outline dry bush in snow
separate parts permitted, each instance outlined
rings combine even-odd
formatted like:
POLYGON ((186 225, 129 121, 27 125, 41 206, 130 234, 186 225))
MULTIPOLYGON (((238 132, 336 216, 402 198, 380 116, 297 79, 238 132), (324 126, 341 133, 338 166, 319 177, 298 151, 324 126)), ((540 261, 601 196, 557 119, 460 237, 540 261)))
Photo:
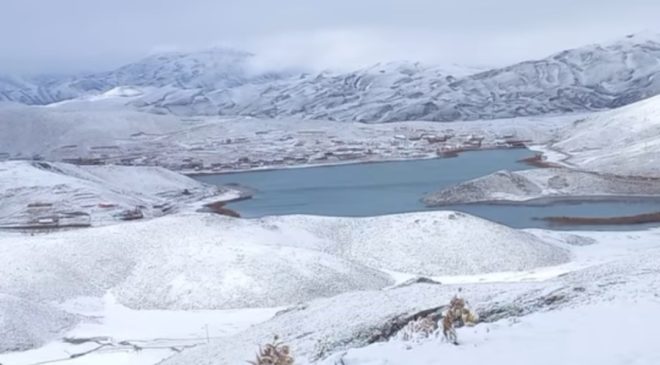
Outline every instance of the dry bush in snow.
POLYGON ((455 328, 465 326, 463 325, 471 326, 475 325, 478 320, 478 315, 469 309, 468 308, 464 299, 458 296, 454 296, 451 300, 448 310, 444 314, 442 321, 444 338, 449 342, 458 345, 457 335, 455 329, 455 328))
POLYGON ((256 358, 254 361, 248 361, 249 364, 256 365, 294 365, 294 359, 291 355, 289 346, 285 345, 279 341, 277 336, 275 336, 272 342, 267 344, 263 347, 260 348, 256 358))
POLYGON ((437 331, 439 327, 438 324, 438 314, 430 314, 411 321, 402 328, 397 335, 398 338, 404 341, 410 341, 417 342, 429 337, 437 331))

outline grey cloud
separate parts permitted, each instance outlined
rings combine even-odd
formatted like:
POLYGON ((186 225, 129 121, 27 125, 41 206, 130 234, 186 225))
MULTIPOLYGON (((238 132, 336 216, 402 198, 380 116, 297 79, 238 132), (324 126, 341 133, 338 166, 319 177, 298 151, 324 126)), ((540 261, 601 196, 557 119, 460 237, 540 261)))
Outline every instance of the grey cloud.
POLYGON ((313 68, 349 68, 385 60, 405 59, 444 64, 499 65, 531 57, 541 57, 552 52, 582 44, 606 40, 644 29, 660 31, 656 16, 660 13, 660 2, 652 0, 565 0, 543 1, 517 0, 402 0, 398 1, 368 0, 233 0, 0 0, 0 73, 25 72, 71 72, 110 68, 162 49, 194 49, 221 44, 249 50, 259 54, 258 67, 303 66, 313 68))

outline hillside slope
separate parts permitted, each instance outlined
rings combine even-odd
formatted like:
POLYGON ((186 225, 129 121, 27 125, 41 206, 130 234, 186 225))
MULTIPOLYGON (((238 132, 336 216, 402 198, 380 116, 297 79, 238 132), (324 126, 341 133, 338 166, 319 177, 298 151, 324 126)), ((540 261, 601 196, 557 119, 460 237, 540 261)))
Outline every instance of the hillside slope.
POLYGON ((566 263, 570 257, 569 251, 529 234, 469 216, 448 212, 432 212, 389 216, 357 220, 362 224, 353 224, 350 219, 291 216, 260 220, 237 219, 210 214, 191 213, 174 215, 142 222, 55 233, 36 239, 29 236, 0 235, 0 243, 7 254, 0 257, 0 292, 36 301, 63 301, 80 296, 102 296, 110 290, 120 303, 135 309, 210 309, 281 306, 356 290, 381 288, 393 283, 388 276, 377 269, 400 270, 412 274, 455 275, 530 269, 566 263), (404 229, 396 235, 386 229, 397 225, 402 227, 419 226, 422 234, 404 229), (462 237, 467 230, 472 234, 462 237))
POLYGON ((99 94, 119 86, 159 87, 170 87, 178 89, 189 89, 212 90, 235 87, 246 83, 270 81, 285 76, 275 73, 254 74, 248 70, 248 61, 253 55, 246 52, 221 48, 211 48, 202 51, 186 53, 174 52, 152 55, 110 71, 73 76, 49 75, 23 78, 17 77, 0 77, 0 101, 12 101, 34 105, 45 105, 82 96, 99 94))
POLYGON ((539 198, 541 203, 546 202, 550 199, 603 199, 632 198, 636 197, 643 199, 653 196, 660 196, 660 185, 655 180, 643 178, 620 176, 561 168, 547 168, 521 171, 501 171, 471 180, 428 194, 422 199, 427 206, 438 206, 454 204, 493 202, 529 202, 539 198))
POLYGON ((548 146, 551 150, 558 151, 567 157, 562 161, 566 164, 584 169, 623 175, 636 175, 660 177, 660 95, 617 109, 595 114, 579 121, 564 129, 557 141, 548 146))
POLYGON ((79 166, 63 163, 16 161, 0 162, 0 228, 41 229, 51 229, 82 226, 101 225, 127 220, 150 218, 172 213, 190 204, 213 197, 217 200, 230 199, 240 196, 237 191, 203 184, 195 180, 159 167, 129 167, 108 165, 100 166, 79 166))
POLYGON ((427 66, 412 62, 383 63, 350 72, 340 73, 327 71, 313 74, 294 74, 282 72, 253 73, 249 66, 250 53, 218 49, 186 54, 179 53, 153 56, 110 72, 59 79, 51 77, 27 80, 0 80, 0 99, 31 104, 44 104, 102 93, 116 87, 127 86, 143 88, 143 95, 130 103, 133 107, 156 113, 172 113, 180 115, 238 115, 273 118, 294 116, 303 119, 326 119, 342 121, 375 122, 407 121, 411 120, 444 121, 487 119, 609 109, 624 105, 658 94, 660 89, 660 34, 635 34, 614 42, 590 45, 561 52, 543 59, 527 61, 501 68, 466 74, 443 70, 442 66, 427 66))
POLYGON ((413 120, 443 121, 489 119, 613 108, 657 94, 660 90, 660 36, 646 35, 635 35, 607 44, 591 45, 558 53, 543 59, 523 62, 506 67, 466 76, 443 75, 416 65, 392 66, 384 65, 365 70, 340 75, 324 74, 279 82, 257 90, 245 86, 208 95, 204 98, 188 99, 188 108, 168 109, 179 105, 166 101, 142 105, 159 111, 186 112, 193 114, 208 110, 219 113, 275 117, 291 115, 315 119, 334 119, 343 121, 382 122, 413 120))

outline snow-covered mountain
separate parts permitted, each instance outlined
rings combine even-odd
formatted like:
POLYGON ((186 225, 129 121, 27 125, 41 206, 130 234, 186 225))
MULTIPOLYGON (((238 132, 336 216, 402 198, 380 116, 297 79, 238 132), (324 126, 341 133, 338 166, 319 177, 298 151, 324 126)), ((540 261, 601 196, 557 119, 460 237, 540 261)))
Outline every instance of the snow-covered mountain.
MULTIPOLYGON (((255 91, 245 86, 212 94, 205 99, 190 103, 196 111, 203 109, 195 106, 201 104, 208 110, 211 104, 217 108, 214 112, 225 114, 242 114, 263 117, 276 117, 284 115, 293 115, 305 118, 384 122, 408 120, 426 120, 443 121, 485 119, 603 109, 616 107, 660 93, 660 36, 631 36, 608 45, 592 45, 559 53, 544 59, 524 62, 507 67, 465 76, 442 75, 441 71, 412 65, 383 66, 340 75, 323 74, 279 82, 255 91)), ((165 101, 152 106, 156 108, 167 108, 169 104, 165 101)))
POLYGON ((186 115, 241 115, 274 118, 293 116, 305 119, 317 119, 376 122, 386 120, 391 112, 396 110, 400 113, 408 113, 410 118, 403 116, 397 120, 412 120, 419 108, 417 101, 425 98, 429 91, 438 89, 456 79, 441 68, 425 66, 419 63, 405 62, 384 63, 346 73, 335 73, 327 71, 316 74, 303 74, 266 83, 248 83, 232 88, 217 89, 210 92, 202 92, 198 89, 161 90, 134 102, 133 105, 153 112, 186 115))
POLYGON ((130 106, 152 112, 185 115, 239 115, 274 118, 293 116, 306 119, 328 119, 345 121, 382 122, 417 120, 444 121, 486 119, 608 109, 631 103, 660 93, 660 34, 635 34, 611 43, 591 45, 558 53, 543 59, 518 63, 507 67, 478 72, 469 69, 445 71, 442 67, 433 67, 411 62, 385 63, 347 73, 325 72, 310 74, 269 73, 256 75, 249 71, 250 54, 234 50, 216 49, 194 53, 177 53, 153 56, 110 72, 60 80, 50 78, 20 82, 0 79, 0 99, 32 104, 45 104, 91 93, 103 92, 118 86, 140 87, 145 89, 142 96, 131 99, 130 106))
POLYGON ((102 93, 117 87, 130 86, 210 91, 235 87, 250 82, 265 82, 281 77, 276 73, 266 73, 256 74, 249 71, 249 60, 253 55, 246 52, 222 48, 213 48, 202 51, 189 53, 174 52, 152 55, 133 63, 121 67, 112 71, 68 77, 62 76, 44 76, 22 79, 14 77, 0 77, 0 100, 13 101, 28 104, 43 105, 88 95, 102 93))
POLYGON ((44 81, 43 85, 36 79, 33 80, 24 78, 7 76, 0 76, 0 101, 10 101, 27 104, 46 104, 62 100, 73 98, 81 95, 81 91, 75 91, 63 93, 59 86, 53 87, 44 81))
POLYGON ((548 147, 550 154, 554 153, 556 159, 567 165, 589 170, 623 175, 660 176, 660 96, 657 96, 614 110, 594 114, 578 121, 563 130, 557 141, 548 147))

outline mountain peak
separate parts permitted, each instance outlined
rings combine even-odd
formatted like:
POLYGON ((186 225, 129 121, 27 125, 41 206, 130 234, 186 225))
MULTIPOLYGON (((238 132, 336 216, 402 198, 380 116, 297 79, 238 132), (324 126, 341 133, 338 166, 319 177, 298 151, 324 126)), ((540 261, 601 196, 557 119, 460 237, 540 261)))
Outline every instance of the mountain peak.
POLYGON ((645 30, 643 31, 626 35, 624 39, 630 42, 641 43, 649 42, 649 41, 653 42, 658 43, 660 42, 660 33, 649 30, 645 30))
POLYGON ((250 57, 255 56, 252 53, 237 49, 224 47, 212 47, 191 51, 175 51, 157 52, 151 54, 134 63, 165 62, 186 59, 204 59, 209 60, 213 59, 238 60, 244 60, 250 57))

